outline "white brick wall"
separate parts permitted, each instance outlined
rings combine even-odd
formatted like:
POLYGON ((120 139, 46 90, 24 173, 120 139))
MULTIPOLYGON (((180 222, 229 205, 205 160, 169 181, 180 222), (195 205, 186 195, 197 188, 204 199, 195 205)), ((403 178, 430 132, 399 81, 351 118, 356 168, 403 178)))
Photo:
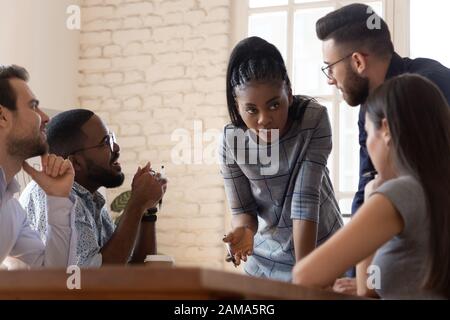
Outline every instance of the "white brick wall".
POLYGON ((231 35, 230 20, 230 0, 83 0, 82 5, 82 25, 79 68, 79 97, 81 105, 98 113, 116 133, 121 149, 121 160, 126 177, 123 188, 108 190, 109 200, 128 188, 137 165, 141 165, 150 160, 157 169, 161 163, 165 165, 170 184, 157 225, 159 251, 174 256, 178 265, 188 265, 218 268, 227 268, 223 263, 224 251, 221 239, 228 226, 228 222, 223 185, 216 165, 173 165, 170 158, 171 149, 178 142, 171 142, 170 137, 174 129, 183 128, 193 132, 193 120, 202 120, 204 129, 220 129, 227 120, 225 93, 225 76, 231 35))

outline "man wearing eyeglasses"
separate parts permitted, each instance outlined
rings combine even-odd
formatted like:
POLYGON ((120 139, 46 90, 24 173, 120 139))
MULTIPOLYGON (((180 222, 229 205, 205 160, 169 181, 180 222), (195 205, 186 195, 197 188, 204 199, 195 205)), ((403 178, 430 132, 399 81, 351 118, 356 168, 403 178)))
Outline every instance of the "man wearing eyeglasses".
MULTIPOLYGON (((75 181, 71 192, 76 201, 76 209, 75 224, 78 235, 77 264, 83 267, 96 267, 107 264, 124 264, 128 262, 143 263, 146 254, 156 254, 155 224, 156 216, 143 216, 147 209, 154 208, 161 199, 165 191, 167 181, 163 179, 151 169, 150 164, 138 169, 133 179, 131 187, 131 196, 116 228, 105 206, 105 199, 98 191, 99 187, 114 188, 122 185, 125 178, 119 162, 120 148, 116 142, 115 135, 109 131, 101 119, 91 111, 82 109, 76 109, 63 112, 55 116, 48 124, 47 133, 50 150, 56 154, 70 160, 75 170, 75 181)), ((31 182, 22 193, 20 201, 27 210, 29 219, 33 227, 39 231, 45 243, 47 228, 47 209, 45 203, 45 195, 37 184, 31 182)))
MULTIPOLYGON (((401 58, 394 50, 388 27, 384 20, 376 15, 371 8, 363 4, 352 4, 332 12, 317 21, 316 30, 318 38, 323 41, 323 57, 326 65, 322 69, 328 79, 328 84, 336 86, 342 93, 344 100, 351 106, 363 105, 369 94, 386 80, 395 76, 406 73, 412 73, 419 74, 429 79, 439 87, 448 101, 450 102, 450 70, 438 62, 430 59, 417 59, 401 58)), ((359 127, 361 149, 360 154, 360 181, 358 191, 354 199, 352 207, 352 213, 356 212, 363 202, 365 185, 374 178, 375 170, 369 158, 366 147, 366 133, 364 129, 365 117, 365 110, 362 106, 358 123, 359 127)))
MULTIPOLYGON (((365 129, 365 111, 364 104, 370 93, 388 79, 401 74, 408 73, 420 74, 436 84, 450 103, 450 70, 438 62, 430 59, 412 59, 400 57, 394 50, 387 24, 369 7, 363 4, 350 4, 330 13, 318 20, 316 24, 316 32, 319 39, 323 41, 322 48, 325 65, 322 70, 328 80, 328 85, 334 85, 342 94, 345 101, 351 106, 361 105, 358 124, 359 128, 360 158, 360 176, 358 190, 353 200, 352 209, 353 215, 363 203, 365 187, 372 181, 370 188, 374 189, 383 182, 383 177, 378 177, 374 180, 376 173, 367 151, 366 144, 367 135, 365 129)), ((354 288, 354 283, 349 283, 349 288, 354 288)), ((345 291, 345 282, 342 290, 345 291)))

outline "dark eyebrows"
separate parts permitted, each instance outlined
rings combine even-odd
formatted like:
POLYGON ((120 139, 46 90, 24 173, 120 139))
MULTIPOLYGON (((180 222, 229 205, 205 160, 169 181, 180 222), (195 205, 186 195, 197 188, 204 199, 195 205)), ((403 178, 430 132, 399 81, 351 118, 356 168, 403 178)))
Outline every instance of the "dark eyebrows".
POLYGON ((278 96, 276 96, 270 99, 266 102, 266 105, 270 104, 270 103, 275 101, 276 100, 280 99, 280 97, 278 96))
MULTIPOLYGON (((268 105, 276 100, 280 99, 280 96, 276 96, 270 99, 266 102, 266 105, 268 105)), ((256 105, 252 103, 246 103, 245 106, 248 107, 256 107, 256 105)))

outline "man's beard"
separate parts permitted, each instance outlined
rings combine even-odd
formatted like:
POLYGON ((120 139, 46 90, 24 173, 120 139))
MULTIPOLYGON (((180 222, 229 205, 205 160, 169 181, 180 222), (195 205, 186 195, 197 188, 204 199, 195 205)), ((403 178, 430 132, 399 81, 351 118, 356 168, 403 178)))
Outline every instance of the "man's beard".
POLYGON ((361 77, 348 65, 348 79, 344 82, 342 90, 344 98, 348 105, 353 106, 357 106, 363 104, 367 99, 369 95, 369 82, 368 78, 361 77))
POLYGON ((122 172, 115 173, 111 168, 109 170, 95 164, 90 160, 86 158, 87 164, 88 169, 87 176, 88 181, 94 181, 100 185, 107 188, 113 188, 121 186, 123 183, 125 178, 122 172))
POLYGON ((11 156, 23 159, 28 159, 34 157, 43 155, 47 153, 49 148, 48 143, 42 139, 39 132, 31 137, 18 137, 11 135, 7 142, 7 151, 11 156))

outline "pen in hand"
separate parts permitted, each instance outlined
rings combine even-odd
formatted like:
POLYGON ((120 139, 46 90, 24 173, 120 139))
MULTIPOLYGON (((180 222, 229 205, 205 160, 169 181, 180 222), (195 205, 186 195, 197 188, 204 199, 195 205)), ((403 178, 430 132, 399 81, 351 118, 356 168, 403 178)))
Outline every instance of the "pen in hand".
POLYGON ((228 255, 226 259, 226 261, 228 261, 229 263, 229 261, 233 262, 234 267, 236 268, 237 266, 236 261, 231 251, 231 249, 230 244, 226 242, 225 244, 227 249, 228 255))
MULTIPOLYGON (((165 169, 163 165, 161 167, 160 173, 160 177, 161 179, 165 179, 165 169)), ((162 198, 161 198, 158 203, 158 211, 162 210, 161 209, 162 203, 162 198)))

